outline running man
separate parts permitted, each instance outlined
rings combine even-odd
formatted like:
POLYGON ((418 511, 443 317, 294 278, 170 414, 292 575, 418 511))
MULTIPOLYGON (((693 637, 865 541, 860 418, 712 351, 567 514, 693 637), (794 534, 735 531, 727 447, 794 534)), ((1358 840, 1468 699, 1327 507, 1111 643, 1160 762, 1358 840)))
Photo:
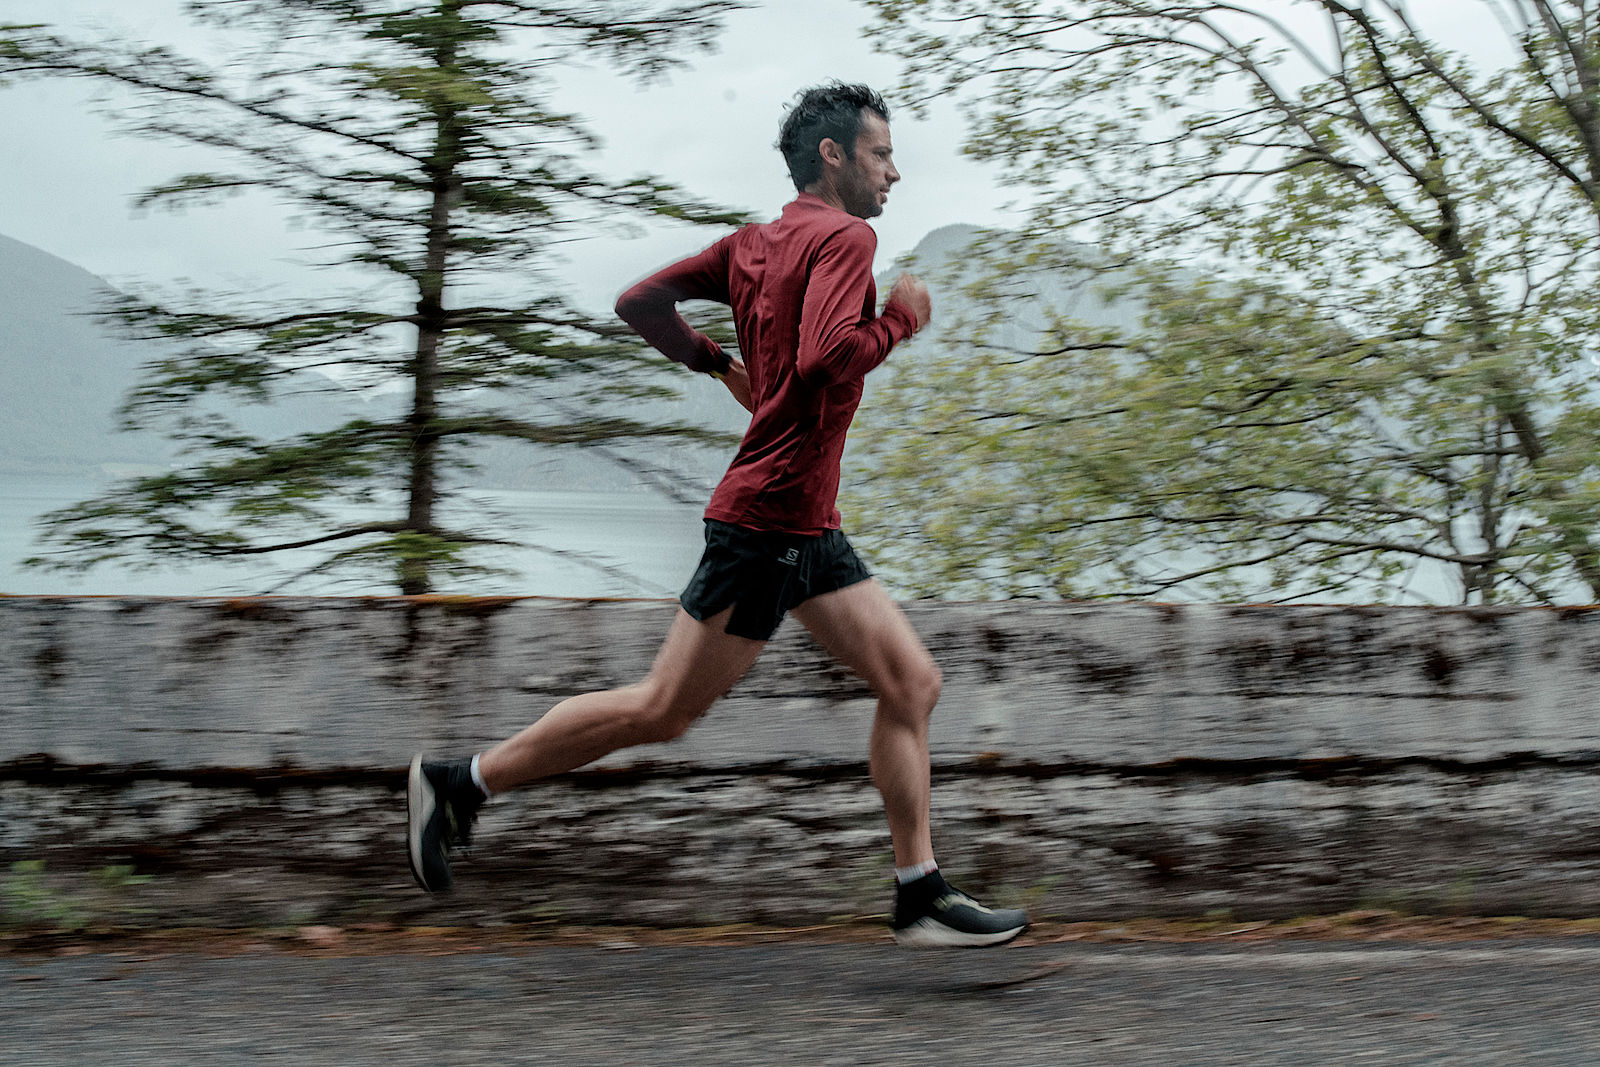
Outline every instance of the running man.
POLYGON ((1007 943, 1028 926, 1023 911, 988 909, 948 885, 939 873, 931 841, 928 729, 942 675, 900 609, 863 565, 842 532, 835 504, 845 437, 862 395, 864 376, 930 320, 931 302, 925 286, 909 274, 897 279, 879 316, 871 270, 877 237, 865 220, 879 215, 899 174, 894 167, 886 104, 866 86, 834 85, 804 91, 784 118, 778 144, 798 193, 773 223, 749 225, 635 285, 619 298, 615 310, 653 347, 688 369, 718 377, 752 417, 741 446, 706 509, 706 550, 647 678, 635 685, 565 699, 520 733, 469 759, 412 761, 408 784, 408 851, 413 875, 430 893, 451 887, 450 848, 467 842, 479 808, 489 796, 582 766, 623 747, 671 740, 681 735, 745 674, 787 613, 799 620, 824 649, 868 682, 878 700, 868 763, 885 808, 896 863, 897 889, 891 925, 897 942, 907 946, 980 946, 1007 943), (695 298, 731 306, 743 362, 685 323, 674 305, 695 298))

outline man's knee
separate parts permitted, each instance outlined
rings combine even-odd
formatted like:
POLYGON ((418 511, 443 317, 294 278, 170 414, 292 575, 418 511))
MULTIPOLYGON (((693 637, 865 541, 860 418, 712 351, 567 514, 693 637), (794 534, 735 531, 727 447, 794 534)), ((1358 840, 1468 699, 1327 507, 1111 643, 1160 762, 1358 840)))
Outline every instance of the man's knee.
POLYGON ((930 659, 921 666, 917 683, 920 699, 930 714, 942 695, 943 675, 939 667, 930 659))
POLYGON ((655 716, 649 720, 646 730, 648 743, 665 743, 675 741, 684 735, 702 716, 703 712, 694 714, 670 713, 655 716))
POLYGON ((930 716, 942 693, 942 672, 931 658, 920 658, 896 667, 880 685, 879 698, 903 715, 925 719, 930 716))
POLYGON ((682 696, 651 687, 646 690, 637 718, 638 730, 642 737, 641 743, 664 743, 678 739, 703 717, 710 707, 709 703, 685 700, 682 696))

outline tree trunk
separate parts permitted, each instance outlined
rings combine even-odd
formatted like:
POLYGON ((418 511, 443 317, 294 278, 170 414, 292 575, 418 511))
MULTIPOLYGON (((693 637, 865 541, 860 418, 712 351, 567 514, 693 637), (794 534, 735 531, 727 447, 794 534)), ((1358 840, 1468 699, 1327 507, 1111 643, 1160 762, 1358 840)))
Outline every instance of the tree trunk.
MULTIPOLYGON (((418 338, 413 366, 414 400, 407 424, 410 447, 408 481, 409 503, 405 529, 416 534, 429 534, 435 531, 435 509, 438 497, 437 473, 440 438, 436 428, 440 341, 445 329, 444 300, 450 242, 450 209, 460 186, 455 171, 460 154, 455 106, 441 100, 433 107, 436 120, 435 151, 427 166, 431 176, 431 205, 423 268, 418 281, 418 338)), ((399 585, 403 595, 420 595, 432 591, 431 560, 414 554, 403 557, 398 566, 399 585)), ((440 70, 450 69, 456 57, 455 43, 447 37, 435 54, 440 70)), ((458 0, 440 0, 440 13, 450 18, 458 14, 458 0)))

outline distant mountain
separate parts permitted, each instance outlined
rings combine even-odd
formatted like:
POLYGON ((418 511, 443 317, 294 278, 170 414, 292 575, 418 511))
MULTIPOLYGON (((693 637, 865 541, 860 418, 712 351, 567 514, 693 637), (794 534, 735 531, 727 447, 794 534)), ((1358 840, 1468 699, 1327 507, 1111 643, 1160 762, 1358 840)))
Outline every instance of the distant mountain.
POLYGON ((907 256, 877 277, 880 293, 885 295, 899 273, 908 271, 919 276, 930 289, 934 313, 929 332, 936 337, 946 330, 959 329, 963 319, 973 313, 976 304, 963 290, 974 283, 1009 285, 1011 298, 1006 305, 1008 318, 993 332, 990 341, 1030 351, 1038 345, 1040 334, 1048 328, 1046 313, 1070 318, 1090 327, 1114 327, 1135 332, 1139 326, 1142 308, 1136 299, 1107 300, 1104 290, 1129 282, 1132 273, 1121 269, 1088 268, 1099 258, 1091 247, 1065 241, 1052 248, 1052 261, 1077 261, 1085 266, 1069 268, 1058 267, 1019 272, 997 283, 980 253, 987 232, 1002 240, 1008 235, 967 224, 953 224, 930 231, 907 256))
MULTIPOLYGON (((24 243, 0 235, 0 425, 0 475, 44 475, 84 480, 84 495, 91 495, 107 476, 166 469, 177 458, 173 444, 155 432, 119 432, 115 413, 147 363, 170 353, 163 343, 122 338, 95 316, 113 293, 105 282, 77 266, 24 243)), ((471 486, 489 488, 655 492, 656 480, 633 469, 640 464, 669 464, 709 488, 729 458, 727 451, 649 442, 597 448, 534 446, 519 442, 497 442, 474 452, 480 470, 469 476, 471 486)), ((270 439, 336 426, 352 418, 389 419, 406 397, 401 393, 357 393, 320 378, 312 391, 284 397, 269 406, 249 405, 227 411, 245 431, 270 439)), ((721 390, 689 388, 685 399, 633 407, 632 416, 676 419, 733 432, 740 430, 742 415, 721 390)))
POLYGON ((157 354, 155 348, 117 339, 90 316, 110 292, 101 280, 72 264, 10 238, 0 237, 0 376, 0 473, 98 474, 120 466, 165 466, 172 448, 156 435, 116 433, 113 413, 136 378, 141 363, 157 354))
MULTIPOLYGON (((83 477, 87 486, 107 476, 166 469, 176 458, 176 446, 156 431, 119 431, 116 411, 141 377, 143 365, 172 353, 164 343, 124 338, 97 317, 114 293, 102 280, 70 263, 21 242, 0 235, 0 371, 6 386, 0 397, 0 473, 83 477)), ((296 393, 269 405, 250 405, 227 411, 246 432, 276 438, 314 428, 330 428, 352 417, 385 417, 394 401, 371 401, 345 389, 330 393, 296 393)), ((312 385, 332 385, 325 378, 312 385)))

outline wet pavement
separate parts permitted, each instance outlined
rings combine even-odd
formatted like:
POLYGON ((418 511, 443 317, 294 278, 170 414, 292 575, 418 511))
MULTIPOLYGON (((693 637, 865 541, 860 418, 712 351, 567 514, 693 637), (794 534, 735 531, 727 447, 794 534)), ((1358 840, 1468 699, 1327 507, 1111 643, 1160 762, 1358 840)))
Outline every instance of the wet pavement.
POLYGON ((1475 941, 1463 943, 1034 944, 987 952, 906 953, 879 943, 640 944, 629 941, 350 952, 287 951, 268 942, 199 952, 131 946, 0 957, 0 1065, 319 1064, 368 1065, 532 1063, 565 1065, 1160 1064, 1600 1064, 1600 938, 1546 941, 1475 941))

